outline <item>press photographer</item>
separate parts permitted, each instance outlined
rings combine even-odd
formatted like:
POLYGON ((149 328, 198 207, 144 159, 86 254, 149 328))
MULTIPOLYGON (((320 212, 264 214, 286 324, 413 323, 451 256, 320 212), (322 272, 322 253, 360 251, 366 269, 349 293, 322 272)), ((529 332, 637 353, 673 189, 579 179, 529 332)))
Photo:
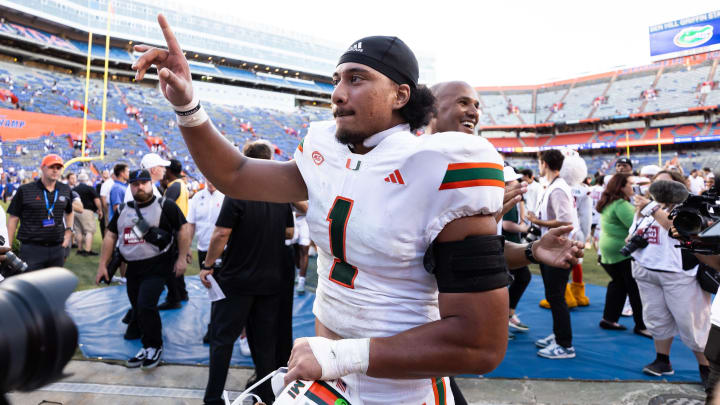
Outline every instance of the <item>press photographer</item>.
POLYGON ((623 254, 630 254, 634 260, 632 274, 637 282, 643 306, 643 318, 655 344, 656 359, 642 369, 644 373, 655 376, 670 375, 674 374, 669 357, 671 344, 675 335, 679 333, 682 342, 693 351, 698 362, 701 380, 704 384, 709 374, 708 361, 703 353, 710 327, 710 295, 702 289, 696 279, 697 261, 674 246, 679 243, 668 234, 672 224, 668 216, 673 209, 687 198, 688 192, 680 175, 671 171, 660 171, 654 178, 649 190, 652 199, 637 194, 634 198, 638 211, 631 226, 627 244, 623 249, 623 254))
POLYGON ((157 305, 167 277, 173 269, 176 277, 184 274, 187 264, 186 259, 190 244, 190 228, 178 206, 172 201, 155 197, 153 193, 150 175, 147 170, 135 170, 130 175, 129 182, 134 201, 119 206, 118 211, 108 225, 103 242, 97 274, 96 284, 103 280, 110 280, 107 267, 120 234, 119 252, 128 264, 126 273, 127 283, 127 292, 134 315, 133 320, 137 323, 142 336, 142 349, 126 363, 128 367, 152 368, 158 365, 162 354, 162 327, 157 305), (179 256, 173 253, 173 249, 179 249, 179 256))
POLYGON ((712 404, 714 397, 715 387, 720 379, 720 303, 717 293, 720 282, 720 226, 719 218, 720 208, 718 201, 718 185, 714 184, 700 196, 691 195, 671 212, 673 223, 673 236, 677 238, 678 244, 684 251, 694 253, 701 263, 698 270, 697 279, 703 289, 716 295, 711 308, 711 326, 705 348, 704 353, 708 360, 710 371, 705 389, 707 395, 706 404, 712 404))

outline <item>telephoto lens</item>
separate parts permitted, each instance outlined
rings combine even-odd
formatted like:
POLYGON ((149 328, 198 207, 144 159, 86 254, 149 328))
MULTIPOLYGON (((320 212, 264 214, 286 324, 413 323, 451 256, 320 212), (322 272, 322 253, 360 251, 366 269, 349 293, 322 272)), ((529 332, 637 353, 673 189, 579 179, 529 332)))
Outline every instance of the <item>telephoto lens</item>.
POLYGON ((0 395, 12 390, 29 391, 37 389, 60 378, 64 367, 71 358, 77 346, 78 332, 76 326, 64 309, 66 300, 74 290, 78 281, 74 274, 64 268, 49 268, 12 277, 0 283, 0 395))

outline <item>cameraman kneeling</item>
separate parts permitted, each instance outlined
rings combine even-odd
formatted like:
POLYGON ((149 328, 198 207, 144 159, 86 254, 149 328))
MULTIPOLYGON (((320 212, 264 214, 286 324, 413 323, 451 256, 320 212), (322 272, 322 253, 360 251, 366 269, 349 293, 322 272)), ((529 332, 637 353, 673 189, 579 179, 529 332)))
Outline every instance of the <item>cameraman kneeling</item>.
POLYGON ((142 349, 133 357, 126 362, 128 367, 152 368, 158 365, 162 352, 162 326, 157 304, 164 287, 167 276, 173 267, 173 258, 178 257, 174 264, 175 276, 183 275, 187 266, 186 259, 190 243, 190 229, 183 214, 173 201, 156 198, 153 193, 150 175, 147 170, 135 170, 130 175, 129 182, 134 201, 129 202, 126 207, 121 206, 108 225, 103 242, 96 282, 109 278, 107 265, 120 234, 119 250, 127 264, 127 293, 142 334, 142 349), (173 256, 172 249, 175 242, 179 250, 179 256, 173 256))
POLYGON ((668 230, 673 226, 668 216, 673 206, 683 201, 675 190, 678 186, 687 194, 682 185, 674 184, 677 180, 668 172, 660 172, 653 180, 650 192, 655 201, 636 194, 634 203, 639 210, 630 229, 629 242, 624 249, 625 254, 630 253, 634 260, 632 274, 637 282, 643 306, 643 319, 652 336, 657 354, 655 360, 643 368, 644 373, 655 376, 670 375, 674 374, 669 358, 670 349, 674 336, 679 333, 682 342, 693 351, 699 365, 701 380, 705 383, 709 373, 707 357, 703 354, 710 327, 710 295, 702 289, 696 279, 697 261, 685 259, 681 249, 676 248, 678 242, 670 237, 668 230))

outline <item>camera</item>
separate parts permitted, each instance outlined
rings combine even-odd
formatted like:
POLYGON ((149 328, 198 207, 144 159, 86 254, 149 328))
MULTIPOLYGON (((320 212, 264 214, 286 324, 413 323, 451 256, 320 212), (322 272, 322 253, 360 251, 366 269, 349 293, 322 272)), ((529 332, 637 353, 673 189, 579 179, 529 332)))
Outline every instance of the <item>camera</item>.
POLYGON ((720 236, 713 229, 720 219, 720 203, 716 185, 704 195, 689 195, 686 200, 671 211, 669 218, 673 220, 673 225, 677 232, 680 243, 679 247, 695 253, 706 254, 720 254, 720 236))
POLYGON ((3 394, 12 390, 29 391, 37 389, 62 377, 62 370, 71 358, 77 346, 78 334, 77 328, 69 316, 64 310, 65 302, 77 285, 77 278, 69 271, 59 267, 25 273, 8 279, 0 284, 0 353, 0 403, 5 403, 3 394))
POLYGON ((619 252, 624 256, 630 256, 634 252, 639 249, 647 247, 649 243, 644 237, 643 234, 634 234, 630 239, 626 245, 619 252))
POLYGON ((111 258, 107 265, 107 269, 108 277, 102 281, 109 285, 111 282, 113 277, 121 265, 124 259, 117 246, 113 251, 111 258))
POLYGON ((138 210, 139 217, 132 229, 133 233, 140 239, 157 247, 160 251, 164 251, 167 246, 173 241, 172 234, 158 227, 151 226, 141 215, 138 210))
POLYGON ((137 222, 135 224, 132 228, 133 233, 135 234, 138 239, 143 239, 150 229, 151 229, 151 225, 146 221, 142 218, 138 218, 137 222))
MULTIPOLYGON (((0 265, 0 275, 5 278, 18 274, 23 273, 27 271, 28 267, 27 263, 23 261, 15 255, 12 251, 5 252, 6 259, 0 265)), ((0 245, 4 245, 5 241, 4 237, 0 235, 0 245)))
POLYGON ((541 231, 539 227, 534 224, 529 227, 527 234, 524 237, 525 242, 528 243, 538 240, 541 236, 541 231))

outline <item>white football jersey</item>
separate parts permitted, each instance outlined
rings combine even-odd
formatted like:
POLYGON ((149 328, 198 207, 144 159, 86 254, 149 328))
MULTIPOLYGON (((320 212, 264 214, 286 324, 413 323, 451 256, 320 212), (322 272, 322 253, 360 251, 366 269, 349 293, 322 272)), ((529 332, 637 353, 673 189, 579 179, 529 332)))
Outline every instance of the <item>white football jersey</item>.
POLYGON ((436 280, 423 268, 423 257, 429 245, 449 222, 461 217, 495 213, 502 208, 504 185, 502 159, 491 144, 483 138, 460 133, 448 133, 418 137, 410 133, 407 125, 397 126, 374 136, 384 137, 371 151, 363 155, 354 153, 335 139, 335 122, 314 122, 295 153, 295 160, 308 189, 309 205, 307 217, 311 238, 318 247, 318 286, 313 310, 317 318, 327 327, 345 338, 390 336, 420 325, 439 319, 436 280))

